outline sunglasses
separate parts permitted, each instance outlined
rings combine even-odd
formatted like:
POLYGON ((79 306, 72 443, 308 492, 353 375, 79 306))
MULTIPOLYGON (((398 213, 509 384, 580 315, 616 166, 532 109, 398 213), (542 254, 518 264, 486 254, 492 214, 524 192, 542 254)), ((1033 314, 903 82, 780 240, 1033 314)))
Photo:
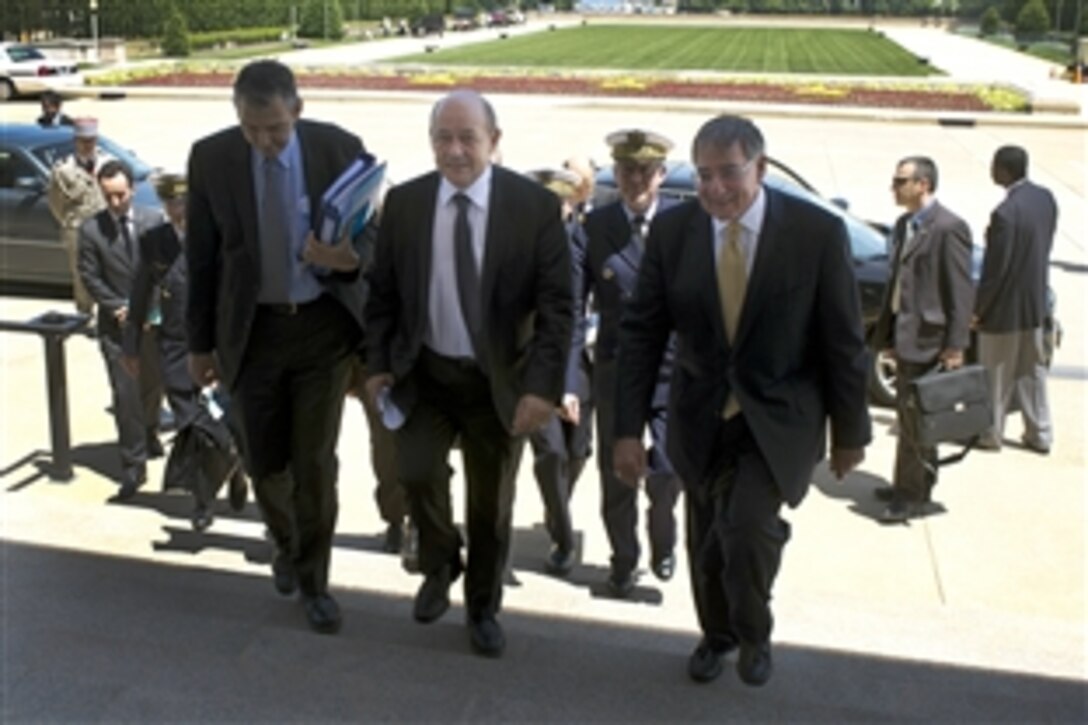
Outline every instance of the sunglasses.
POLYGON ((892 177, 892 185, 898 187, 915 180, 917 180, 912 177, 892 177))

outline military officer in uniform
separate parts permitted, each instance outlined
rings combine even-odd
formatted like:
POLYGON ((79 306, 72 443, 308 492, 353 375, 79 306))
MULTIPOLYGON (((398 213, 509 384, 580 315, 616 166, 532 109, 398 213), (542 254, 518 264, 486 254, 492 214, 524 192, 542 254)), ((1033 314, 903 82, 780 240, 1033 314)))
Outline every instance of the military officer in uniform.
MULTIPOLYGON (((627 598, 633 590, 640 551, 637 530, 637 490, 624 483, 613 473, 612 458, 616 397, 624 393, 616 388, 619 321, 627 304, 633 299, 648 229, 654 216, 672 204, 657 194, 665 175, 665 159, 673 144, 665 137, 645 129, 620 130, 606 137, 614 162, 614 176, 621 199, 590 211, 582 228, 583 239, 574 245, 574 288, 577 316, 583 316, 591 293, 600 319, 594 355, 593 389, 596 403, 598 440, 598 465, 602 488, 602 514, 612 549, 611 569, 607 584, 612 595, 627 598)), ((660 580, 670 580, 675 568, 676 523, 674 509, 682 486, 665 454, 666 412, 672 356, 672 342, 661 366, 650 425, 653 442, 645 488, 649 498, 648 523, 652 570, 660 580)), ((571 354, 573 360, 583 352, 585 341, 584 329, 576 329, 571 354)))
POLYGON ((60 225, 60 241, 68 255, 76 307, 79 312, 90 314, 94 302, 77 270, 77 249, 80 227, 83 221, 93 216, 107 206, 96 177, 97 171, 109 157, 100 152, 97 143, 97 119, 84 117, 75 119, 72 126, 75 146, 74 153, 59 161, 51 171, 48 193, 49 208, 60 225))
MULTIPOLYGON (((545 508, 545 526, 552 541, 552 547, 545 560, 545 569, 550 573, 563 577, 571 571, 576 556, 574 533, 569 503, 575 484, 592 452, 592 430, 591 365, 588 352, 584 349, 580 355, 572 356, 568 365, 564 395, 560 407, 544 428, 532 433, 529 440, 534 454, 534 472, 545 508)), ((565 169, 536 169, 526 174, 556 194, 562 202, 562 213, 572 246, 578 238, 579 218, 576 211, 579 189, 584 187, 584 179, 575 172, 565 169)), ((583 315, 574 325, 584 327, 586 319, 583 315)))

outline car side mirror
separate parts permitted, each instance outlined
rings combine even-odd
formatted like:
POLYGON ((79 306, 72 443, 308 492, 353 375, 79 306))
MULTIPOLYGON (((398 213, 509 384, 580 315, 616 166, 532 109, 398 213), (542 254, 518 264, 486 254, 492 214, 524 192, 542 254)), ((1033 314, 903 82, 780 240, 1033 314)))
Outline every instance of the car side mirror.
POLYGON ((14 184, 14 188, 23 191, 35 193, 39 194, 44 192, 45 188, 45 184, 40 178, 34 177, 20 177, 15 179, 14 184))

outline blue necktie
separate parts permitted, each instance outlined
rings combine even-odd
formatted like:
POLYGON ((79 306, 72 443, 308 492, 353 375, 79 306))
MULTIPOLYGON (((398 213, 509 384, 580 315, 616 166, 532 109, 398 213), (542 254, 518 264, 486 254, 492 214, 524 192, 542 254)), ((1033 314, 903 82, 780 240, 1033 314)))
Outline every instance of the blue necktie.
POLYGON ((289 279, 291 266, 290 261, 292 243, 291 236, 291 225, 287 170, 275 158, 263 160, 264 180, 264 191, 260 216, 261 254, 261 301, 267 303, 284 303, 290 301, 289 279))

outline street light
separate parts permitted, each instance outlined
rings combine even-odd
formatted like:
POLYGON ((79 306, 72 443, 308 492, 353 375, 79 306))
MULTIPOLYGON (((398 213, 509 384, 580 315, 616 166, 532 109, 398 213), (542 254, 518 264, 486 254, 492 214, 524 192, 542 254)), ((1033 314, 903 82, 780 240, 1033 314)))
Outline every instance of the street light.
POLYGON ((93 43, 93 61, 97 63, 99 60, 99 48, 98 17, 97 13, 98 9, 98 0, 89 0, 92 41, 93 43))

